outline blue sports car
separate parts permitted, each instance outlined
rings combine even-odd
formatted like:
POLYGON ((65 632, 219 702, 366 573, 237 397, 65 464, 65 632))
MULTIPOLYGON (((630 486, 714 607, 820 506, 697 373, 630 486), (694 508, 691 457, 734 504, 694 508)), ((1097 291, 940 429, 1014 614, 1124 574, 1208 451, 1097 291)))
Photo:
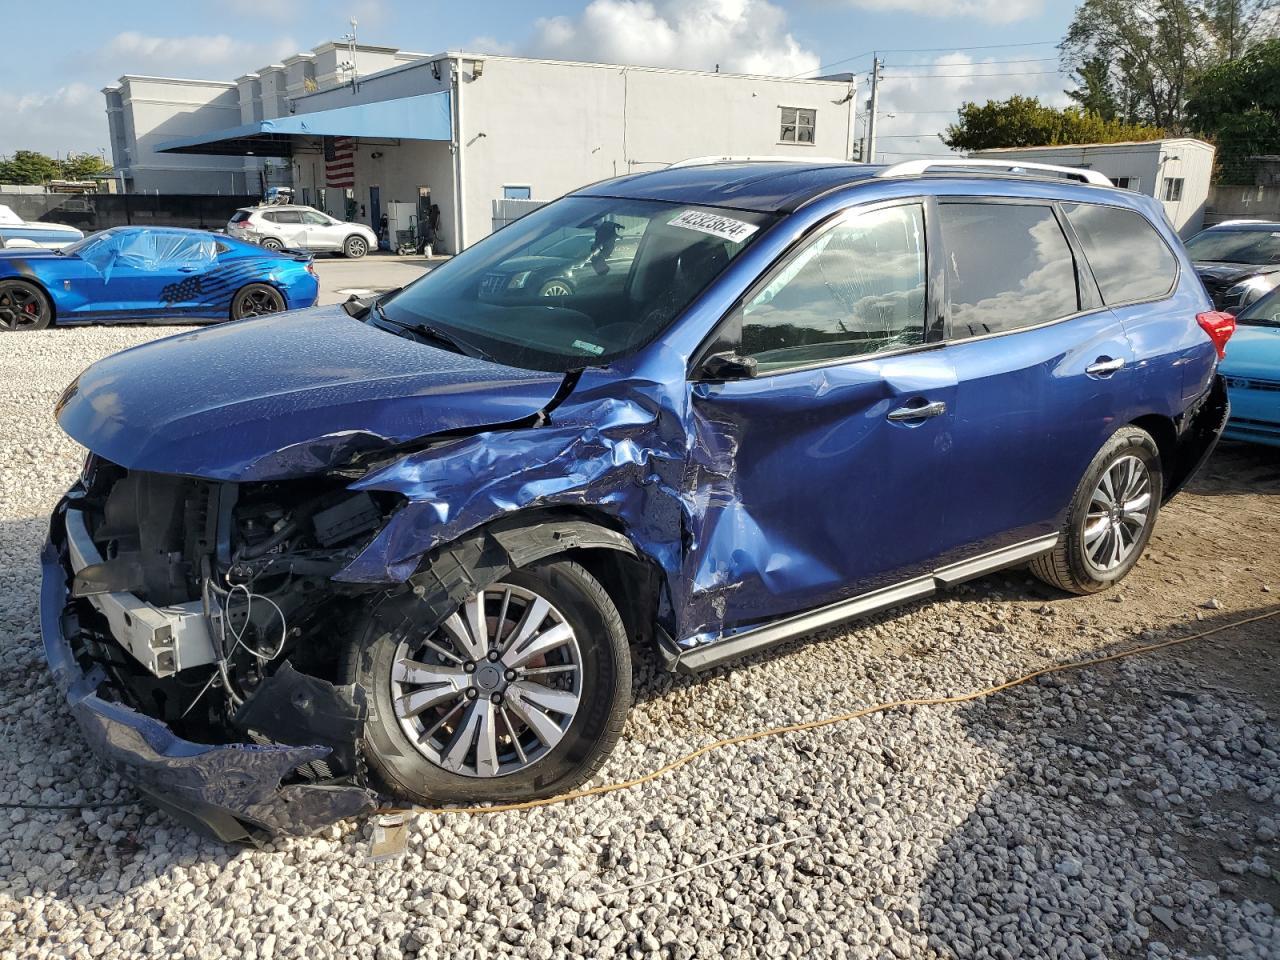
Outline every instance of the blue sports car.
POLYGON ((319 285, 309 255, 272 251, 225 236, 190 229, 123 227, 102 231, 60 250, 18 249, 0 250, 0 331, 38 330, 57 325, 120 322, 201 322, 243 318, 315 305, 319 285))
POLYGON ((1230 417, 1224 436, 1236 439, 1280 447, 1280 289, 1276 289, 1239 314, 1237 331, 1231 342, 1229 354, 1220 367, 1226 381, 1231 407, 1230 417))

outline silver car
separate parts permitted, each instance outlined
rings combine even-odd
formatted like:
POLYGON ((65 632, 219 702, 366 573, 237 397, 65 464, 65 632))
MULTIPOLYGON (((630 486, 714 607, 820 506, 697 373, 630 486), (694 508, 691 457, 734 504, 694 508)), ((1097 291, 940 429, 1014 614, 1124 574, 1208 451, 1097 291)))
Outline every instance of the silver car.
POLYGON ((228 223, 227 232, 231 236, 259 244, 265 248, 275 250, 287 248, 318 252, 339 252, 350 258, 361 258, 371 249, 377 249, 377 234, 368 226, 358 223, 341 221, 311 207, 294 205, 265 205, 238 209, 228 223))

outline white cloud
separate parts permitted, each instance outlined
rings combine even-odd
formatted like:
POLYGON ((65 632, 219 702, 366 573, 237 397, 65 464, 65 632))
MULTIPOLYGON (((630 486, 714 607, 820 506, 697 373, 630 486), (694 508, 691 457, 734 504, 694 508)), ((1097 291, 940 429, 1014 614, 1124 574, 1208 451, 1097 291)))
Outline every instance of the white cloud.
MULTIPOLYGON (((938 57, 930 62, 911 65, 888 65, 884 68, 880 96, 880 117, 878 125, 878 161, 910 160, 913 155, 946 153, 948 148, 937 137, 948 124, 956 121, 958 108, 966 101, 985 103, 988 99, 1003 100, 1015 94, 1038 98, 1046 104, 1061 107, 1071 102, 1062 90, 1069 84, 1068 78, 1053 71, 1055 63, 1002 63, 994 59, 976 60, 964 54, 954 53, 938 57)), ((864 79, 860 84, 861 109, 869 92, 869 87, 864 79)))
POLYGON ((0 152, 7 154, 19 149, 33 149, 52 155, 65 155, 69 153, 97 152, 108 145, 108 131, 103 98, 99 90, 77 81, 48 92, 0 92, 0 113, 9 118, 11 130, 22 131, 18 138, 0 143, 0 152))
POLYGON ((717 64, 725 71, 789 76, 815 70, 820 63, 816 54, 804 48, 788 30, 786 11, 765 0, 593 0, 578 16, 543 18, 536 21, 530 52, 547 57, 713 70, 717 64))
POLYGON ((141 73, 169 70, 180 71, 182 76, 193 76, 202 71, 214 79, 225 79, 224 73, 229 70, 233 75, 249 71, 297 52, 299 48, 293 38, 283 37, 271 42, 243 42, 225 34, 174 36, 152 36, 133 31, 124 31, 111 38, 97 54, 98 61, 122 72, 141 73))
POLYGON ((1039 14, 1043 8, 1043 0, 845 0, 845 2, 862 9, 880 12, 897 12, 939 17, 974 17, 991 22, 1008 23, 1025 19, 1039 14))

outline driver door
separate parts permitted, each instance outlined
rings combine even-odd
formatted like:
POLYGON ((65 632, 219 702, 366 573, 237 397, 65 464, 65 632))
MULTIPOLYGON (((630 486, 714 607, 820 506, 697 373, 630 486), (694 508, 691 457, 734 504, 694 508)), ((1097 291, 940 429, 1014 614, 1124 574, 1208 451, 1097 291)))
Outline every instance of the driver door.
POLYGON ((338 249, 345 238, 340 229, 330 218, 316 211, 305 210, 300 212, 302 224, 301 238, 299 245, 314 251, 330 251, 338 249))
POLYGON ((736 354, 732 362, 754 370, 754 375, 699 376, 690 397, 699 441, 691 458, 689 502, 695 506, 686 561, 686 636, 744 626, 824 605, 923 576, 938 552, 939 506, 950 461, 956 376, 941 341, 938 285, 927 260, 934 228, 926 201, 914 200, 852 210, 836 217, 766 275, 727 322, 706 352, 736 354))

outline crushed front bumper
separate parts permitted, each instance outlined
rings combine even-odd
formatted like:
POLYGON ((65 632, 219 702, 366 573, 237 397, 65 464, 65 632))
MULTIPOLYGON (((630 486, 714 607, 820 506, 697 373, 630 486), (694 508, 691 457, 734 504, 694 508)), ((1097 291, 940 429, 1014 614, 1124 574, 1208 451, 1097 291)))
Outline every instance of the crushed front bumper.
POLYGON ((332 752, 329 746, 292 746, 284 744, 199 744, 179 738, 164 723, 101 695, 109 679, 102 667, 82 668, 71 646, 80 629, 70 596, 70 573, 65 554, 65 501, 53 515, 49 539, 42 550, 41 627, 46 656, 56 681, 92 750, 130 779, 142 793, 173 816, 229 842, 260 842, 276 834, 305 836, 335 822, 372 811, 376 798, 372 791, 356 786, 281 782, 300 766, 325 759, 332 752))

